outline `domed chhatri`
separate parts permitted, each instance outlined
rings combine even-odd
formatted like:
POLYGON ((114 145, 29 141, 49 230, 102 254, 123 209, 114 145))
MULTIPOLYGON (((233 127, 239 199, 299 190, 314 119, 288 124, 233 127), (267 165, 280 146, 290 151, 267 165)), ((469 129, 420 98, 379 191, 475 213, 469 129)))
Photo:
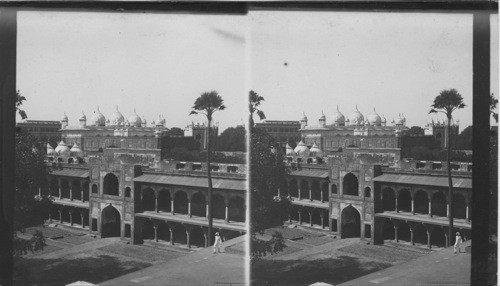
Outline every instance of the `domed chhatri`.
POLYGON ((70 150, 71 154, 71 155, 79 157, 82 157, 83 156, 83 152, 77 144, 75 143, 70 150))
POLYGON ((94 113, 91 119, 91 124, 95 126, 105 126, 106 124, 106 119, 102 113, 100 112, 99 107, 97 107, 97 111, 94 111, 94 113))
POLYGON ((147 123, 147 122, 144 116, 143 115, 142 122, 141 123, 143 127, 146 127, 147 123))
POLYGON ((337 105, 337 109, 336 111, 333 115, 332 117, 331 124, 335 126, 344 126, 345 124, 345 116, 339 111, 339 107, 337 105))
POLYGON ((55 147, 55 152, 60 156, 70 156, 70 150, 66 143, 65 144, 63 140, 62 139, 56 148, 55 147))
POLYGON ((297 156, 309 156, 310 149, 309 151, 309 149, 301 140, 297 145, 295 149, 294 150, 297 156))
POLYGON ((68 118, 65 112, 64 113, 62 119, 61 117, 61 122, 68 122, 68 118))
POLYGON ((364 117, 359 111, 356 104, 356 109, 349 117, 349 121, 351 126, 358 126, 363 125, 364 121, 364 117))
POLYGON ((399 113, 398 116, 398 117, 394 122, 396 126, 404 126, 406 122, 406 119, 403 114, 399 113))
POLYGON ((137 115, 135 108, 134 110, 134 114, 132 115, 128 118, 128 122, 130 123, 130 126, 137 127, 141 127, 142 123, 142 122, 141 118, 137 115))
POLYGON ((86 117, 83 111, 82 110, 82 114, 80 118, 79 117, 79 121, 86 121, 86 117))
POLYGON ((291 156, 295 155, 295 152, 294 151, 288 143, 286 145, 286 154, 287 156, 291 156))
POLYGON ((322 150, 319 147, 316 143, 313 143, 312 148, 311 146, 310 152, 314 154, 311 154, 317 157, 321 157, 323 154, 322 150))
POLYGON ((323 110, 322 109, 321 114, 319 118, 319 120, 326 120, 326 117, 324 113, 323 114, 323 110))
POLYGON ((375 108, 374 109, 372 114, 368 115, 368 118, 367 118, 369 125, 377 126, 381 126, 382 121, 381 117, 377 114, 375 108))
POLYGON ((123 125, 123 124, 125 120, 123 115, 119 112, 118 107, 117 105, 115 111, 110 117, 110 124, 115 126, 119 125, 123 125))
POLYGON ((50 144, 51 143, 47 143, 47 155, 55 155, 56 153, 54 149, 50 144))

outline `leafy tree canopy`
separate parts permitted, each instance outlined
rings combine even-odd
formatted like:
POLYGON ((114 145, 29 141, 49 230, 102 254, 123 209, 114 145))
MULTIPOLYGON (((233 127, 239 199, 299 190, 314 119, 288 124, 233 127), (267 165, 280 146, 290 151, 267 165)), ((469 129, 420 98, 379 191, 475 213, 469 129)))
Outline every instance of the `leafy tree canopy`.
POLYGON ((424 129, 418 126, 412 126, 407 132, 408 135, 417 136, 425 135, 424 134, 424 129))
POLYGON ((192 110, 190 114, 202 114, 206 115, 208 120, 212 120, 213 113, 219 110, 223 110, 227 107, 223 104, 223 100, 221 96, 215 91, 206 92, 196 99, 194 105, 192 106, 192 110))
POLYGON ((254 91, 252 89, 249 93, 249 122, 250 128, 254 128, 254 122, 253 117, 254 113, 257 114, 261 121, 262 120, 266 118, 266 117, 263 111, 258 108, 260 105, 263 100, 264 102, 264 98, 254 91))
POLYGON ((184 136, 184 130, 180 128, 176 127, 172 127, 167 133, 167 135, 172 136, 184 136))
POLYGON ((242 126, 238 126, 236 127, 230 127, 223 131, 216 140, 215 147, 214 145, 214 150, 219 151, 237 151, 246 152, 246 129, 242 126))
POLYGON ((466 106, 463 102, 463 99, 460 93, 455 89, 451 89, 447 90, 442 90, 438 96, 434 99, 434 103, 431 105, 432 109, 428 113, 436 113, 440 112, 445 114, 449 120, 450 118, 451 120, 453 111, 464 108, 466 106))

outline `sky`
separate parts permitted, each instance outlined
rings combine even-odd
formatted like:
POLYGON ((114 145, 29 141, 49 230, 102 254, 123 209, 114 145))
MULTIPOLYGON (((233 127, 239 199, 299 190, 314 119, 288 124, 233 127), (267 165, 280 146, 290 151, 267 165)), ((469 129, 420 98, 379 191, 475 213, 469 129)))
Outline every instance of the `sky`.
MULTIPOLYGON (((206 121, 202 116, 188 116, 195 99, 204 92, 215 90, 223 97, 227 109, 215 114, 221 130, 244 123, 246 119, 248 91, 252 89, 265 98, 262 108, 269 119, 299 120, 305 111, 311 125, 316 125, 322 110, 329 121, 337 107, 347 118, 356 108, 366 117, 375 110, 390 122, 403 112, 409 126, 422 126, 432 118, 444 118, 436 115, 427 115, 434 98, 441 90, 455 88, 461 93, 467 107, 454 113, 462 129, 472 124, 472 15, 462 14, 345 12, 269 11, 251 11, 245 16, 156 13, 20 12, 18 18, 18 62, 17 87, 27 99, 23 107, 31 120, 60 120, 64 112, 69 116, 69 125, 77 126, 82 110, 90 118, 98 106, 103 114, 109 118, 117 106, 126 119, 133 114, 134 109, 149 122, 157 120, 159 114, 165 115, 167 127, 184 127, 189 123, 206 121)), ((492 17, 492 92, 498 96, 498 14, 492 17)))

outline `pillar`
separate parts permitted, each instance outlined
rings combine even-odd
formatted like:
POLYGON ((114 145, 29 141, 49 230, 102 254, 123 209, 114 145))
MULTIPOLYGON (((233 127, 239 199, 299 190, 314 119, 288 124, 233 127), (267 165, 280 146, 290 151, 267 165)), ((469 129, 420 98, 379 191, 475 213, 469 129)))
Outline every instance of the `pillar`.
POLYGON ((398 204, 398 198, 399 194, 397 193, 395 197, 395 210, 398 214, 399 213, 398 204))
POLYGON ((431 249, 430 238, 431 234, 429 230, 426 230, 427 234, 427 245, 429 249, 431 249))
POLYGON ((398 235, 398 226, 397 228, 396 224, 394 224, 395 237, 395 241, 398 242, 399 242, 398 235))
POLYGON ((414 227, 411 227, 410 225, 410 229, 411 243, 413 245, 415 245, 414 240, 414 227))
POLYGON ((308 186, 309 200, 312 201, 312 183, 310 182, 308 182, 308 186))
POLYGON ((69 211, 70 223, 71 226, 73 226, 73 211, 69 211))
POLYGON ((320 188, 320 199, 323 204, 324 201, 323 190, 324 189, 320 188))
POLYGON ((73 201, 73 185, 71 182, 69 186, 70 190, 70 200, 73 201))
POLYGON ((171 195, 171 214, 174 215, 175 215, 174 204, 174 199, 171 195))
POLYGON ((155 242, 158 242, 158 238, 157 234, 158 230, 158 225, 159 227, 158 223, 153 223, 154 233, 154 238, 155 242))
POLYGON ((84 191, 83 184, 80 180, 80 188, 81 202, 84 202, 84 191))
POLYGON ((158 192, 154 192, 155 196, 155 212, 157 213, 159 212, 158 205, 158 200, 159 194, 158 192))
POLYGON ((445 229, 444 233, 445 237, 445 246, 446 248, 449 247, 448 233, 445 229))
POLYGON ((301 197, 301 186, 297 181, 298 185, 298 198, 300 201, 301 197))
POLYGON ((58 189, 59 193, 58 194, 60 200, 62 197, 61 181, 62 180, 58 180, 58 189))
POLYGON ((448 219, 450 216, 450 204, 448 200, 447 202, 447 215, 446 215, 448 219))
POLYGON ((429 198, 428 209, 428 216, 431 217, 432 217, 432 202, 431 198, 429 198))
POLYGON ((189 248, 191 248, 190 239, 190 230, 189 232, 187 228, 186 227, 187 242, 188 249, 189 248))
POLYGON ((310 226, 312 227, 313 226, 312 217, 312 210, 310 211, 308 211, 310 222, 310 226))
POLYGON ((206 203, 206 218, 208 219, 209 208, 208 201, 206 203))
POLYGON ((299 219, 299 223, 301 226, 302 222, 302 210, 298 210, 299 219))
POLYGON ((324 214, 323 210, 320 214, 321 222, 321 228, 324 229, 324 214))
POLYGON ((412 195, 411 200, 411 214, 414 215, 415 215, 414 208, 414 198, 412 195))
POLYGON ((188 199, 188 215, 191 219, 192 216, 191 211, 191 199, 188 199))
POLYGON ((470 203, 467 203, 466 206, 466 222, 470 222, 470 217, 469 213, 470 209, 470 203))
MULTIPOLYGON (((173 235, 174 233, 173 234, 174 229, 173 228, 169 226, 170 236, 170 244, 173 245, 174 245, 174 239, 173 235)), ((156 234, 155 235, 156 237, 156 234)))
POLYGON ((52 216, 50 211, 49 214, 49 222, 52 223, 52 216))
POLYGON ((204 231, 203 233, 204 237, 204 243, 205 247, 208 247, 208 240, 207 235, 204 231))
POLYGON ((288 217, 289 223, 292 223, 291 215, 291 211, 292 211, 294 210, 290 210, 288 214, 288 217))
POLYGON ((60 209, 58 210, 60 223, 61 225, 63 223, 62 218, 62 209, 60 209))
POLYGON ((281 197, 280 188, 277 188, 278 194, 277 193, 278 197, 281 197))
POLYGON ((81 223, 83 229, 85 227, 84 218, 84 214, 85 213, 81 212, 80 211, 81 223))
POLYGON ((229 223, 229 216, 228 218, 229 210, 228 212, 229 205, 227 202, 225 205, 225 223, 229 223))

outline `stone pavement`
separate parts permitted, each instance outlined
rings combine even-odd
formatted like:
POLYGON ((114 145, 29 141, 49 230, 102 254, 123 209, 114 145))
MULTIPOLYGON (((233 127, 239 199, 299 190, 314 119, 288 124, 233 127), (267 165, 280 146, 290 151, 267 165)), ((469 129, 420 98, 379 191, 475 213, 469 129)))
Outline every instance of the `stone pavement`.
POLYGON ((245 255, 226 253, 225 247, 239 243, 245 240, 245 236, 241 236, 234 239, 223 242, 223 248, 221 253, 213 254, 213 248, 209 247, 170 261, 152 266, 99 284, 100 285, 227 285, 246 285, 245 268, 245 255))
POLYGON ((465 247, 470 246, 471 242, 470 240, 463 243, 462 248, 462 253, 453 254, 453 246, 398 265, 340 284, 344 286, 351 285, 441 285, 470 285, 470 279, 471 255, 469 250, 468 254, 464 252, 465 247))

